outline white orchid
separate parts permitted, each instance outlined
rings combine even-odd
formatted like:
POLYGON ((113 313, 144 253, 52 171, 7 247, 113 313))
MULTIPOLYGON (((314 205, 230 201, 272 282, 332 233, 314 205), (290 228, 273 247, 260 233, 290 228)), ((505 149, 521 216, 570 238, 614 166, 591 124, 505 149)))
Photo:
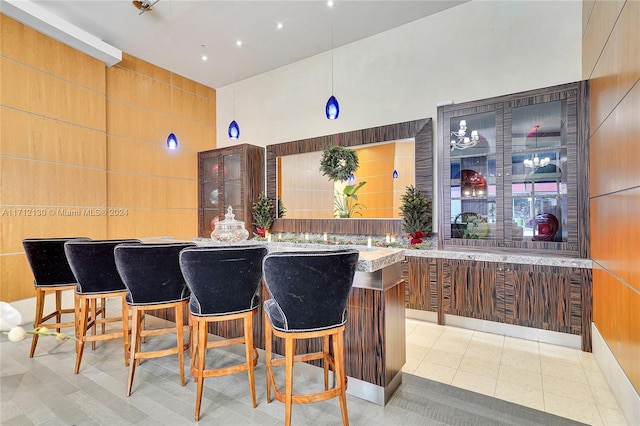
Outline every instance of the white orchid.
POLYGON ((49 331, 44 325, 34 330, 26 331, 20 325, 22 322, 22 317, 19 311, 8 303, 4 302, 0 302, 0 333, 6 333, 10 342, 18 342, 25 339, 28 334, 36 334, 42 336, 55 336, 58 341, 67 340, 67 336, 61 333, 49 331))

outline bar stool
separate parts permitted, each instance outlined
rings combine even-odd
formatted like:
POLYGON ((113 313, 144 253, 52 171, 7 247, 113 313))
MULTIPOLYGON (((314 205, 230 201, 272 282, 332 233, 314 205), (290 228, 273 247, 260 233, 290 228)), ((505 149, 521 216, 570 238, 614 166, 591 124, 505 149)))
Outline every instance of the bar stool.
POLYGON ((169 243, 161 244, 117 245, 114 251, 117 269, 127 289, 126 300, 132 315, 132 323, 127 390, 127 397, 131 394, 136 365, 140 360, 177 354, 180 368, 181 385, 185 387, 184 366, 184 351, 188 346, 184 341, 184 306, 189 302, 190 292, 184 280, 179 263, 179 254, 182 249, 195 246, 195 243, 169 243), (142 320, 144 312, 166 308, 171 309, 175 312, 175 326, 156 329, 145 329, 142 320), (169 333, 176 333, 176 345, 165 349, 142 351, 142 337, 162 335, 169 333))
POLYGON ((208 377, 217 377, 247 371, 253 407, 256 407, 254 368, 257 363, 258 355, 253 342, 253 317, 258 309, 260 301, 259 291, 262 280, 262 262, 269 250, 264 246, 240 246, 238 247, 201 247, 184 249, 180 254, 180 265, 187 284, 191 292, 190 303, 190 322, 193 328, 191 370, 194 377, 197 381, 197 389, 195 413, 195 420, 199 421, 204 379, 208 377), (236 344, 245 344, 245 362, 224 367, 205 369, 205 358, 207 349, 222 347, 236 344), (243 336, 208 342, 208 323, 227 322, 241 319, 243 324, 243 336))
POLYGON ((346 402, 346 382, 343 335, 347 318, 346 305, 353 282, 359 255, 357 250, 347 249, 334 251, 274 252, 266 256, 263 263, 263 273, 266 286, 272 298, 264 302, 265 326, 267 401, 271 402, 271 386, 273 386, 276 399, 285 403, 285 425, 291 425, 291 404, 305 404, 339 397, 343 424, 349 424, 346 402), (296 361, 323 360, 324 376, 324 391, 305 394, 293 394, 293 366, 296 361), (296 355, 294 348, 298 339, 322 338, 322 351, 296 355), (272 334, 284 340, 284 358, 272 359, 272 334), (285 364, 285 392, 280 392, 274 376, 273 367, 285 364), (332 389, 328 387, 328 377, 329 365, 333 368, 335 375, 335 385, 332 389), (330 352, 329 337, 333 348, 330 352))
POLYGON ((64 246, 66 256, 72 271, 77 281, 75 311, 77 324, 76 333, 76 360, 74 373, 78 374, 84 351, 85 342, 93 342, 91 347, 95 349, 95 342, 119 338, 123 340, 125 366, 129 363, 129 327, 128 306, 125 299, 126 293, 126 288, 116 268, 114 250, 117 245, 125 243, 130 244, 141 244, 140 240, 130 239, 128 240, 113 240, 67 241, 64 246), (107 316, 106 299, 120 297, 121 303, 121 312, 119 316, 107 316), (105 332, 105 324, 121 322, 121 327, 116 331, 105 332), (102 325, 102 334, 95 334, 96 325, 102 325), (86 333, 90 329, 95 331, 91 336, 86 333))
MULTIPOLYGON (((22 241, 26 256, 34 277, 34 284, 36 292, 36 302, 35 319, 33 325, 34 329, 44 326, 55 328, 59 333, 61 328, 75 327, 75 316, 73 321, 62 322, 62 314, 75 314, 75 308, 62 308, 61 296, 63 291, 70 290, 76 291, 76 280, 67 261, 64 250, 64 245, 67 241, 76 240, 91 240, 85 237, 73 237, 71 238, 29 238, 22 241), (44 310, 46 294, 55 294, 55 310, 45 315, 44 310), (55 317, 55 322, 46 322, 55 317)), ((38 334, 33 334, 32 342, 29 356, 33 358, 38 340, 38 334)))

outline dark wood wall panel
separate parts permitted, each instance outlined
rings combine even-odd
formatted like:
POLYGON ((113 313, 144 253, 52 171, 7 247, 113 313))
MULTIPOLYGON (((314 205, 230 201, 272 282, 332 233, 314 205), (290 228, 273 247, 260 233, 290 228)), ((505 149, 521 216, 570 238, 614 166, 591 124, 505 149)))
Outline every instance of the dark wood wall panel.
POLYGON ((436 259, 417 257, 407 257, 406 308, 419 310, 436 312, 438 309, 438 286, 437 263, 436 259))
MULTIPOLYGON (((416 120, 342 133, 271 145, 266 146, 266 192, 268 197, 277 198, 277 158, 281 156, 324 150, 328 145, 356 146, 373 143, 413 138, 415 139, 415 187, 422 190, 429 198, 433 199, 433 169, 432 165, 433 151, 433 135, 431 118, 416 120)), ((306 219, 302 222, 297 219, 285 219, 275 221, 272 232, 284 232, 301 233, 310 232, 319 233, 326 232, 334 234, 358 234, 369 235, 402 234, 401 219, 306 219), (365 221, 369 224, 358 224, 357 221, 365 221)))
POLYGON ((517 325, 573 334, 581 334, 582 320, 581 300, 582 296, 582 275, 579 269, 515 264, 507 266, 505 287, 506 319, 507 323, 517 325))
POLYGON ((498 284, 504 282, 502 266, 494 263, 476 261, 448 260, 444 265, 444 269, 450 269, 444 276, 449 277, 449 281, 443 281, 443 309, 445 313, 455 315, 492 321, 505 322, 505 309, 503 296, 498 293, 504 294, 503 284, 498 284), (497 275, 502 273, 502 278, 497 275))
POLYGON ((301 234, 310 233, 321 234, 325 232, 332 234, 363 235, 378 236, 389 234, 392 235, 399 235, 403 234, 402 225, 402 219, 290 219, 284 218, 275 220, 272 226, 272 233, 276 233, 280 232, 301 234))

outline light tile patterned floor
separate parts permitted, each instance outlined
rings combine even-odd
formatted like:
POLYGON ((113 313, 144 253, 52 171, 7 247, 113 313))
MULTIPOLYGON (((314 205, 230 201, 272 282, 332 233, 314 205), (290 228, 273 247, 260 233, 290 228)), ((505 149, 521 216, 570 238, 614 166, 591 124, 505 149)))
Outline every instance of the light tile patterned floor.
POLYGON ((627 424, 605 379, 592 354, 578 350, 554 345, 436 324, 418 320, 406 319, 407 360, 403 371, 415 375, 505 400, 592 425, 615 426, 627 424))

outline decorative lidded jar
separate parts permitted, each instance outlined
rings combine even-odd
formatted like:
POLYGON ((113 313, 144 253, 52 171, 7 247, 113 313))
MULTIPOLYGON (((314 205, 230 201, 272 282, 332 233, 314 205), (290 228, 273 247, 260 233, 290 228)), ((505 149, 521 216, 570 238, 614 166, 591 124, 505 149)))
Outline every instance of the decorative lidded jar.
POLYGON ((245 228, 244 222, 235 220, 231 205, 229 206, 225 215, 225 220, 215 222, 215 228, 211 235, 212 240, 223 242, 232 243, 247 240, 250 233, 245 228))

